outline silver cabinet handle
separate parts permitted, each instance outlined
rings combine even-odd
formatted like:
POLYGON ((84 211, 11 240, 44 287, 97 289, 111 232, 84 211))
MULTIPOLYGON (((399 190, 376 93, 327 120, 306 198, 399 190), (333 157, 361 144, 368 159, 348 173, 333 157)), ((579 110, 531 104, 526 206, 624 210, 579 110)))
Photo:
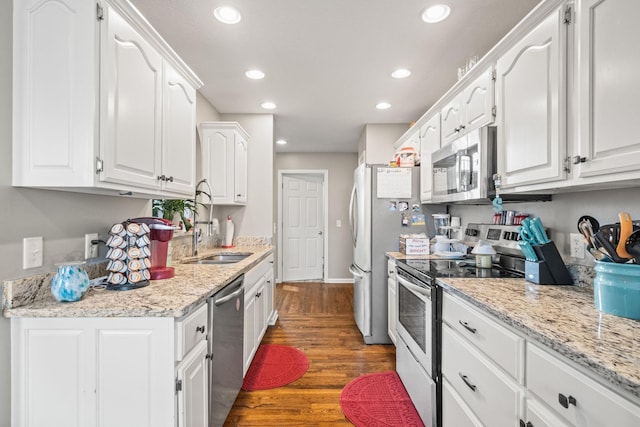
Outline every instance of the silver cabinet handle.
POLYGON ((477 386, 471 383, 466 375, 463 374, 459 372, 459 375, 460 377, 463 381, 471 390, 475 392, 477 388, 477 386))
POLYGON ((460 320, 459 321, 459 322, 463 327, 469 331, 474 334, 476 333, 477 329, 470 326, 469 326, 468 322, 460 320))

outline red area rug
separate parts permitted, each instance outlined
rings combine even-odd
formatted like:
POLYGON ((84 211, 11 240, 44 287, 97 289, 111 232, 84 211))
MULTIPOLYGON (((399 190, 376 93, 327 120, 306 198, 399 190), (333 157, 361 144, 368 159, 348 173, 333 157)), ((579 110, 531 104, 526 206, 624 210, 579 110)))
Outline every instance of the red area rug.
POLYGON ((248 370, 245 376, 242 388, 244 390, 260 390, 276 388, 290 383, 301 377, 308 370, 309 362, 305 354, 301 351, 295 348, 288 346, 273 344, 260 345, 248 370))
POLYGON ((348 383, 342 390, 340 401, 343 413, 356 427, 396 427, 425 427, 402 383, 395 371, 386 371, 379 373, 362 375, 348 383))

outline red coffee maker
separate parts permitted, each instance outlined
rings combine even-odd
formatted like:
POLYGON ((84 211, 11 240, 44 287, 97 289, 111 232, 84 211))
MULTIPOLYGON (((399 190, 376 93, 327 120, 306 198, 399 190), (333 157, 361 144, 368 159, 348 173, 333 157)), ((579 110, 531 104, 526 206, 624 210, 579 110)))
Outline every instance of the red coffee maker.
POLYGON ((152 217, 141 217, 130 220, 139 223, 144 223, 148 225, 150 229, 150 240, 151 262, 150 273, 152 281, 174 277, 175 273, 174 268, 166 266, 167 262, 168 249, 169 241, 173 238, 173 233, 175 228, 170 220, 152 217))

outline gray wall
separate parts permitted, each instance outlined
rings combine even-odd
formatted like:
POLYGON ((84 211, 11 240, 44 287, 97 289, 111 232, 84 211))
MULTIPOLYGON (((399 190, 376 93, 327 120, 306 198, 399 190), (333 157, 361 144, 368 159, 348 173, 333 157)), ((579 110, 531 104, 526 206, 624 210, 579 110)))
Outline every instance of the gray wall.
POLYGON ((353 183, 353 173, 357 163, 357 153, 324 153, 320 154, 306 153, 276 153, 275 164, 276 174, 281 170, 303 170, 307 169, 316 170, 324 169, 328 170, 328 197, 329 201, 328 212, 328 222, 329 226, 328 233, 328 276, 325 281, 351 281, 352 277, 348 269, 352 262, 352 243, 349 229, 348 208, 350 195, 353 183), (343 227, 336 227, 336 220, 341 220, 343 227))
MULTIPOLYGON (((587 191, 553 195, 553 200, 549 202, 504 204, 505 209, 526 212, 540 217, 551 232, 551 236, 559 250, 567 258, 569 254, 569 233, 577 233, 577 222, 579 217, 583 215, 591 215, 598 219, 601 224, 613 223, 618 221, 618 212, 623 211, 629 212, 634 219, 640 219, 640 189, 630 189, 587 191)), ((449 211, 452 215, 461 217, 463 223, 473 222, 490 223, 493 213, 491 206, 463 206, 451 205, 449 211)), ((564 259, 576 264, 593 265, 593 258, 587 253, 585 260, 564 259)))

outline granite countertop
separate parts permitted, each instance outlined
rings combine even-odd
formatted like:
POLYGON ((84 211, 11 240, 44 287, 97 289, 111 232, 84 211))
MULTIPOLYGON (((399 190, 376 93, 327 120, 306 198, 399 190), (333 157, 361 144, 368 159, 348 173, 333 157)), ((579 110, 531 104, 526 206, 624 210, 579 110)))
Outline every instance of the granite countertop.
POLYGON ((574 286, 552 286, 537 285, 521 279, 511 279, 447 278, 438 281, 446 292, 458 296, 509 325, 607 380, 640 399, 640 322, 600 312, 594 306, 593 289, 574 286))
MULTIPOLYGON (((224 265, 206 265, 174 263, 175 277, 161 280, 152 280, 147 287, 126 291, 110 291, 102 289, 89 289, 78 302, 57 302, 47 290, 48 282, 44 284, 44 291, 40 291, 40 296, 25 303, 17 302, 18 297, 12 296, 5 285, 5 300, 8 304, 3 313, 5 317, 181 317, 205 301, 209 297, 229 283, 237 276, 250 270, 274 251, 271 246, 239 246, 232 249, 218 249, 202 251, 200 258, 220 252, 252 252, 252 255, 237 263, 224 265)), ((186 257, 182 262, 190 260, 186 257)))

